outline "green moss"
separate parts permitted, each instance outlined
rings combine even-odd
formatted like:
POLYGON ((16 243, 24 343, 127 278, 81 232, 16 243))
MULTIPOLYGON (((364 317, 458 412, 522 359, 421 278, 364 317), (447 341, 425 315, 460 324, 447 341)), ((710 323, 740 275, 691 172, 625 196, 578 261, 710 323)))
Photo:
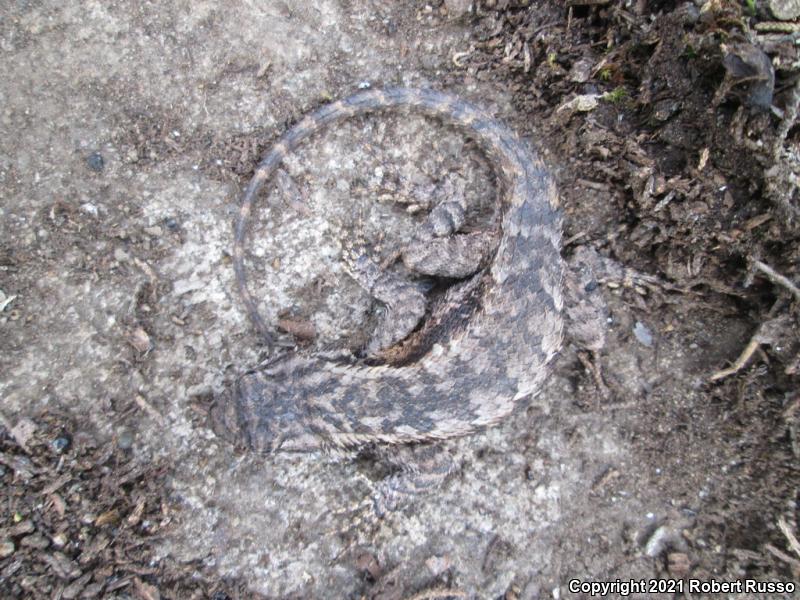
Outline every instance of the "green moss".
POLYGON ((602 98, 604 101, 612 103, 617 104, 621 103, 628 99, 629 96, 627 91, 624 87, 620 86, 613 90, 604 94, 602 98))

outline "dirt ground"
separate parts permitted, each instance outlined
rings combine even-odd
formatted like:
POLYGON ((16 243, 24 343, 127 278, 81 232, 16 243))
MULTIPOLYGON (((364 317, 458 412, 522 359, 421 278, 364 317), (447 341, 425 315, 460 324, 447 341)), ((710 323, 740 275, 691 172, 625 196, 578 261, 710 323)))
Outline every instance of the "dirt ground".
MULTIPOLYGON (((0 595, 17 598, 535 598, 589 597, 570 590, 570 580, 750 580, 800 583, 797 513, 800 339, 796 328, 800 281, 797 108, 800 98, 796 2, 623 0, 386 2, 365 0, 234 2, 18 2, 0 7, 0 46, 4 76, 0 82, 0 484, 0 595), (363 87, 426 86, 450 91, 483 106, 532 142, 558 179, 565 214, 565 258, 583 245, 663 283, 656 290, 606 286, 609 340, 597 359, 605 384, 598 384, 583 350, 567 343, 546 388, 502 426, 445 445, 460 467, 441 489, 368 529, 348 531, 348 509, 368 495, 380 470, 368 460, 240 453, 212 433, 207 417, 208 402, 237 375, 267 356, 235 295, 230 252, 238 198, 260 155, 285 128, 310 109, 363 87)), ((462 175, 477 214, 490 213, 497 196, 490 165, 469 139, 437 122, 407 113, 361 117, 316 137, 294 155, 260 205, 249 260, 265 315, 314 330, 312 338, 279 337, 283 348, 357 348, 367 336, 375 304, 346 275, 339 260, 342 236, 356 228, 387 251, 409 233, 431 202, 429 192, 448 172, 462 175)), ((649 597, 698 598, 704 594, 665 593, 649 597)))

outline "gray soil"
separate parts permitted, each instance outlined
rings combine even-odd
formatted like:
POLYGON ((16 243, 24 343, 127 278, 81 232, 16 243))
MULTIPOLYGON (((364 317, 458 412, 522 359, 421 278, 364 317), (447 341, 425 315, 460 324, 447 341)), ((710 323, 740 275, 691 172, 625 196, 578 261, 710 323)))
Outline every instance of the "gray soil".
MULTIPOLYGON (((797 338, 791 294, 762 277, 745 287, 752 254, 798 282, 796 233, 763 174, 773 165, 730 147, 735 119, 745 119, 746 138, 773 140, 781 119, 772 114, 741 117, 742 96, 722 96, 707 126, 709 100, 726 80, 719 40, 693 46, 699 57, 682 73, 668 60, 686 56, 669 41, 712 36, 668 1, 625 13, 584 5, 570 15, 559 4, 481 3, 479 14, 462 12, 469 2, 299 1, 295 2, 19 3, 0 9, 0 48, 4 75, 0 83, 0 418, 0 591, 12 597, 214 597, 393 598, 548 598, 574 597, 568 582, 664 578, 798 580, 800 556, 793 554, 798 476, 795 450, 797 338), (486 108, 529 138, 550 165, 563 191, 568 249, 587 243, 628 266, 674 282, 669 294, 607 288, 609 340, 598 361, 611 393, 604 397, 573 346, 567 344, 545 389, 498 428, 445 444, 460 468, 440 489, 371 527, 354 525, 351 510, 367 496, 382 470, 370 461, 316 454, 261 456, 240 453, 214 435, 207 421, 208 402, 238 374, 267 357, 235 293, 230 253, 238 198, 259 156, 290 122, 328 100, 381 85, 425 86, 449 90, 486 108), (780 340, 772 336, 742 370, 713 384, 709 376, 734 362, 763 321, 783 317, 780 340), (661 77, 681 93, 681 113, 665 126, 645 88, 661 77), (618 32, 608 48, 634 38, 648 52, 609 53, 610 72, 595 68, 608 50, 596 29, 618 32), (556 110, 578 94, 614 92, 591 111, 556 110), (697 168, 703 148, 710 148, 709 167, 697 168), (582 58, 593 66, 586 79, 577 72, 582 58)), ((477 221, 490 222, 497 191, 490 165, 468 139, 432 119, 389 113, 356 119, 312 139, 288 161, 270 192, 261 197, 248 260, 265 316, 315 331, 309 340, 280 334, 281 347, 358 349, 373 322, 375 304, 346 274, 338 257, 347 236, 364 235, 386 258, 436 199, 432 190, 450 172, 464 176, 477 221)), ((773 102, 784 108, 790 86, 784 81, 773 102)))

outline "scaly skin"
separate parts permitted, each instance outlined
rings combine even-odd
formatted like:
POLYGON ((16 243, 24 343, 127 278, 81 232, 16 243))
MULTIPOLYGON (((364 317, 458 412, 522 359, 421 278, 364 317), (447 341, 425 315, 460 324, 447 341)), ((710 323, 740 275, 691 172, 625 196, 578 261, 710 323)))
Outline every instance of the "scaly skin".
POLYGON ((420 359, 401 367, 337 363, 322 357, 292 355, 269 368, 245 374, 215 407, 220 433, 258 451, 294 450, 307 451, 322 448, 349 448, 374 443, 403 443, 461 436, 493 424, 510 414, 518 400, 537 392, 548 374, 548 366, 562 344, 562 281, 564 268, 560 253, 561 224, 556 188, 541 162, 512 131, 477 108, 449 94, 428 90, 390 88, 364 91, 315 110, 286 132, 260 163, 244 195, 235 231, 234 262, 237 284, 248 313, 260 333, 269 341, 270 333, 249 290, 243 260, 249 221, 255 200, 264 183, 270 179, 286 155, 302 141, 321 129, 355 115, 404 106, 459 128, 476 141, 494 164, 505 189, 501 240, 490 266, 478 277, 468 300, 476 309, 452 328, 438 327, 440 337, 420 359))

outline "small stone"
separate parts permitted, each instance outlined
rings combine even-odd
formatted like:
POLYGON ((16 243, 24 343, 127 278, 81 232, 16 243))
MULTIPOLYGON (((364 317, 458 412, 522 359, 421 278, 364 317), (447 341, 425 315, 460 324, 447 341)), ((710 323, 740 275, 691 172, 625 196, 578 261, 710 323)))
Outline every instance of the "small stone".
POLYGON ((99 215, 99 209, 95 204, 88 202, 81 204, 81 210, 90 215, 96 217, 99 215))
POLYGON ((727 75, 733 83, 746 84, 747 92, 744 98, 744 102, 752 107, 768 110, 772 103, 775 81, 775 73, 770 57, 759 47, 752 44, 740 43, 720 46, 724 53, 723 62, 727 75))
POLYGON ((653 116, 657 121, 665 122, 675 115, 680 109, 680 103, 672 98, 669 98, 656 102, 653 107, 653 116))
POLYGON ((54 451, 60 454, 68 450, 71 445, 71 440, 69 436, 65 435, 61 435, 52 441, 52 447, 54 451))
POLYGON ((164 219, 164 225, 171 231, 175 231, 179 228, 179 224, 177 220, 172 217, 168 217, 164 219))
POLYGON ((11 433, 17 443, 25 450, 27 443, 35 432, 37 428, 36 424, 28 418, 21 418, 11 430, 11 433))
POLYGON ((667 554, 667 567, 671 576, 678 579, 683 579, 690 573, 691 563, 687 554, 680 552, 671 552, 667 554))
POLYGON ((767 3, 771 13, 776 19, 788 21, 796 19, 800 17, 800 0, 769 0, 767 3))
POLYGON ((129 450, 133 445, 133 437, 130 431, 124 428, 118 435, 117 440, 117 444, 120 449, 125 450, 129 450))
POLYGON ((88 167, 92 170, 96 172, 101 172, 104 168, 104 159, 102 155, 98 152, 94 152, 88 156, 86 160, 88 167))
POLYGON ((570 81, 578 83, 584 83, 588 81, 591 76, 591 73, 594 67, 594 62, 587 58, 582 58, 574 63, 571 68, 568 77, 570 81))
POLYGON ((0 559, 5 558, 12 555, 15 551, 15 545, 9 540, 2 540, 0 543, 0 559))
POLYGON ((116 261, 122 263, 127 262, 131 259, 129 256, 122 248, 118 247, 114 249, 113 256, 116 261))
POLYGON ((19 522, 8 530, 7 534, 12 537, 20 536, 31 533, 35 531, 35 527, 32 521, 28 519, 19 522))
POLYGON ((430 556, 425 562, 427 568, 434 577, 438 577, 452 566, 452 562, 449 556, 445 555, 443 556, 430 556))
POLYGON ((144 232, 148 235, 152 237, 161 237, 163 234, 163 229, 159 226, 148 227, 144 228, 144 232))
POLYGON ((557 108, 556 112, 568 111, 569 113, 578 112, 589 112, 597 108, 601 96, 597 94, 586 94, 577 96, 571 100, 563 104, 557 108))
POLYGON ((21 546, 26 547, 42 550, 46 549, 50 544, 50 540, 40 533, 35 533, 26 537, 21 540, 21 546))
POLYGON ((645 325, 638 321, 634 324, 633 332, 638 341, 644 345, 648 347, 652 347, 653 343, 653 336, 650 330, 645 325))
POLYGON ((363 552, 356 557, 356 567, 359 571, 369 575, 374 581, 378 580, 382 572, 382 570, 376 556, 369 552, 363 552))
POLYGON ((448 18, 457 19, 469 13, 472 9, 472 0, 443 0, 447 10, 448 18))

